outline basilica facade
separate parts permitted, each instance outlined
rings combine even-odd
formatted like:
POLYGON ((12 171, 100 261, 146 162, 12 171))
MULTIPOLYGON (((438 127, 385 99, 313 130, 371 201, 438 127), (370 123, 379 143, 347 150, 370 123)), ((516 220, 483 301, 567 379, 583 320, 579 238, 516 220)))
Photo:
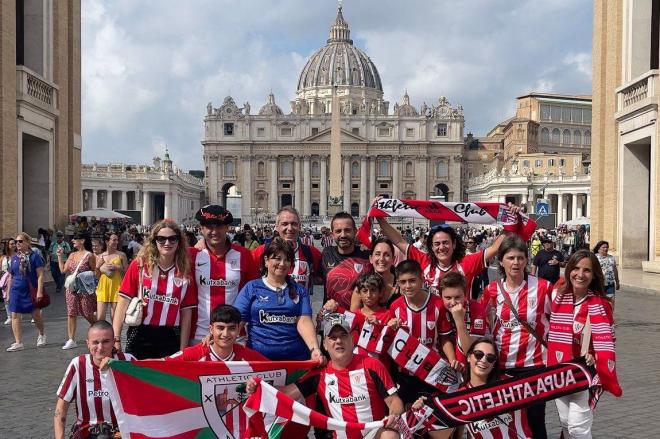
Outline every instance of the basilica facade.
POLYGON ((267 102, 253 113, 248 101, 239 106, 229 95, 220 106, 207 105, 204 136, 205 189, 208 202, 226 205, 229 196, 240 194, 242 211, 233 213, 245 222, 255 222, 260 215, 271 215, 283 206, 291 205, 297 208, 303 217, 326 217, 328 213, 329 180, 337 176, 330 176, 331 114, 338 111, 341 116, 341 156, 333 159, 341 160, 342 208, 357 217, 366 214, 370 200, 377 195, 404 198, 426 199, 435 195, 449 201, 460 201, 464 122, 463 107, 452 105, 446 97, 440 97, 437 102, 414 107, 406 91, 400 101, 391 106, 384 98, 381 80, 376 66, 366 54, 354 45, 340 6, 326 43, 309 58, 300 75, 294 100, 290 101, 287 114, 277 103, 272 92, 267 98, 267 102), (338 96, 338 109, 332 106, 333 92, 338 96))

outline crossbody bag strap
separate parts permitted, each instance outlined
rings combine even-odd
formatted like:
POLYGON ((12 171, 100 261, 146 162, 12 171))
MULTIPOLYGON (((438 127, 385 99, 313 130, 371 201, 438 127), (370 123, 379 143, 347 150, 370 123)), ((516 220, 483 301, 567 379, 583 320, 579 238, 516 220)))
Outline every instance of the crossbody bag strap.
POLYGON ((503 284, 501 280, 499 280, 498 283, 503 295, 505 303, 508 305, 515 317, 521 324, 542 346, 547 348, 547 342, 541 338, 534 329, 529 322, 521 318, 517 310, 514 306, 508 293, 505 289, 503 284))
POLYGON ((139 276, 138 295, 139 299, 142 300, 143 298, 143 265, 142 261, 140 261, 139 266, 139 276))
POLYGON ((585 324, 581 337, 581 347, 580 356, 583 357, 588 353, 589 353, 589 349, 591 342, 592 331, 590 321, 588 313, 585 324))
POLYGON ((83 255, 77 265, 73 274, 75 276, 77 275, 79 270, 81 266, 88 257, 90 253, 88 251, 84 256, 83 255))

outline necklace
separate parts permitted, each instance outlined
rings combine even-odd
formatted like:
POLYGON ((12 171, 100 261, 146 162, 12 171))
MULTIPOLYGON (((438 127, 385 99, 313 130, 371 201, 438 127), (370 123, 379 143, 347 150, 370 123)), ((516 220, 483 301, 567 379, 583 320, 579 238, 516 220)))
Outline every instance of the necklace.
POLYGON ((167 278, 169 274, 169 273, 175 266, 173 263, 171 266, 165 269, 158 265, 159 271, 159 277, 163 279, 167 278))

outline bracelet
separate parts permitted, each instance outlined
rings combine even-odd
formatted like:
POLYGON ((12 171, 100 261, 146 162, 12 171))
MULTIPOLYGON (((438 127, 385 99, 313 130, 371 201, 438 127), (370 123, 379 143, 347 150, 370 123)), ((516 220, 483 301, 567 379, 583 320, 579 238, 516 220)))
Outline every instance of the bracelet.
POLYGON ((121 341, 120 337, 114 337, 114 341, 116 342, 120 342, 121 341))

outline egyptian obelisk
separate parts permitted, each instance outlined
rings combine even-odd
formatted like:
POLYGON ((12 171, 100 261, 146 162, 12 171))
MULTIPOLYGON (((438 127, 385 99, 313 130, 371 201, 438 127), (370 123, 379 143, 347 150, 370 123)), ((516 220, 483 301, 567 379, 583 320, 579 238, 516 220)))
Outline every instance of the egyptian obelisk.
POLYGON ((343 201, 342 186, 342 175, 341 138, 341 119, 339 98, 337 94, 337 86, 335 83, 332 90, 331 111, 331 135, 330 158, 329 186, 328 209, 328 214, 331 216, 342 210, 343 201))

